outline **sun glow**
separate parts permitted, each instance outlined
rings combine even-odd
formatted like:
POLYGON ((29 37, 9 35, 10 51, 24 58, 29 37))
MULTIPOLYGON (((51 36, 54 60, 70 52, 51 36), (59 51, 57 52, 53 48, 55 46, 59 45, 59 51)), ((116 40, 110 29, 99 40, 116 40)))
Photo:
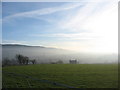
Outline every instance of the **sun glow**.
MULTIPOLYGON (((66 24, 64 24, 64 27, 71 28, 74 30, 77 30, 75 31, 80 34, 72 35, 74 36, 69 39, 73 39, 80 40, 84 39, 84 41, 72 42, 70 46, 70 43, 69 46, 64 45, 63 47, 67 49, 75 50, 78 51, 89 52, 106 53, 118 53, 118 23, 117 19, 118 21, 117 5, 116 7, 113 3, 111 8, 110 9, 111 5, 106 7, 108 8, 107 9, 97 13, 92 16, 89 16, 87 19, 84 15, 87 13, 83 10, 86 10, 86 8, 82 10, 84 11, 83 13, 81 11, 75 16, 76 17, 72 19, 66 24), (90 31, 88 32, 90 33, 86 32, 85 33, 81 32, 81 29, 86 30, 90 31), (81 17, 82 17, 82 20, 81 22, 80 16, 81 17), (84 14, 82 15, 81 15, 81 13, 84 14), (83 18, 82 16, 84 16, 83 18)), ((92 9, 91 7, 90 11, 92 9)))
POLYGON ((11 4, 8 9, 8 5, 4 5, 3 9, 3 24, 4 22, 3 29, 4 27, 3 34, 3 42, 6 43, 19 43, 24 44, 35 45, 59 48, 72 50, 81 52, 110 53, 118 53, 118 3, 117 1, 109 0, 99 0, 95 2, 90 2, 90 0, 85 1, 87 2, 65 3, 49 3, 49 5, 46 5, 46 3, 39 3, 37 7, 34 7, 37 9, 31 10, 31 5, 32 4, 28 5, 28 10, 25 11, 24 8, 20 9, 14 3, 12 7, 11 4), (10 7, 11 15, 4 11, 9 11, 10 7), (11 9, 15 6, 17 10, 11 9), (15 12, 18 11, 20 12, 15 12), (18 28, 17 30, 15 29, 18 28))

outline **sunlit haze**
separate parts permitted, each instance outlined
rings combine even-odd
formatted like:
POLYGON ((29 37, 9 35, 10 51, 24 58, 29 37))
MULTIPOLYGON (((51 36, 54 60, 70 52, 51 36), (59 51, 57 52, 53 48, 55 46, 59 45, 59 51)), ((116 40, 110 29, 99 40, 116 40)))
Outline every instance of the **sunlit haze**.
POLYGON ((58 48, 77 51, 82 52, 103 53, 118 53, 118 8, 117 4, 118 3, 113 0, 101 0, 101 2, 91 2, 87 1, 89 2, 70 2, 71 3, 65 2, 38 2, 34 3, 26 2, 19 2, 13 3, 15 2, 9 2, 3 3, 3 43, 28 44, 27 45, 43 46, 48 47, 58 48))

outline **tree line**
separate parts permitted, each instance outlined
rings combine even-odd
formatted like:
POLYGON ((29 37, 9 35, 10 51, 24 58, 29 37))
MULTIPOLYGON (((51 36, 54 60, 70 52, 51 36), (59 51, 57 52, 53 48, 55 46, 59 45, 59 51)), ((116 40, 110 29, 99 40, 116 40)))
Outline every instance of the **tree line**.
POLYGON ((36 64, 36 60, 35 59, 31 60, 30 61, 29 57, 19 54, 18 53, 15 57, 16 60, 13 59, 11 60, 7 58, 5 58, 2 62, 2 66, 15 65, 28 65, 29 63, 34 64, 36 64))

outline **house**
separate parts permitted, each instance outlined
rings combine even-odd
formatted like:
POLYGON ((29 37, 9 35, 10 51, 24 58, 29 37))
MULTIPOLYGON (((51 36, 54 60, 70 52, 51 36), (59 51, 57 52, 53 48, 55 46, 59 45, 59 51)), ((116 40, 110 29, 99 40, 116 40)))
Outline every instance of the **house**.
POLYGON ((75 60, 69 60, 70 64, 77 64, 77 60, 73 59, 75 60))

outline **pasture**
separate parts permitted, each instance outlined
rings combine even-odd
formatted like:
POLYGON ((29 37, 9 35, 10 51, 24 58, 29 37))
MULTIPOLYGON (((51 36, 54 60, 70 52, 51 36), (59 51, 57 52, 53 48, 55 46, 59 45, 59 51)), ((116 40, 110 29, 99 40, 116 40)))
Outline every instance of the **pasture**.
POLYGON ((15 66, 11 66, 3 67, 3 77, 2 75, 3 88, 73 88, 71 87, 76 88, 117 88, 118 86, 118 65, 116 64, 35 64, 37 65, 33 65, 15 66))

